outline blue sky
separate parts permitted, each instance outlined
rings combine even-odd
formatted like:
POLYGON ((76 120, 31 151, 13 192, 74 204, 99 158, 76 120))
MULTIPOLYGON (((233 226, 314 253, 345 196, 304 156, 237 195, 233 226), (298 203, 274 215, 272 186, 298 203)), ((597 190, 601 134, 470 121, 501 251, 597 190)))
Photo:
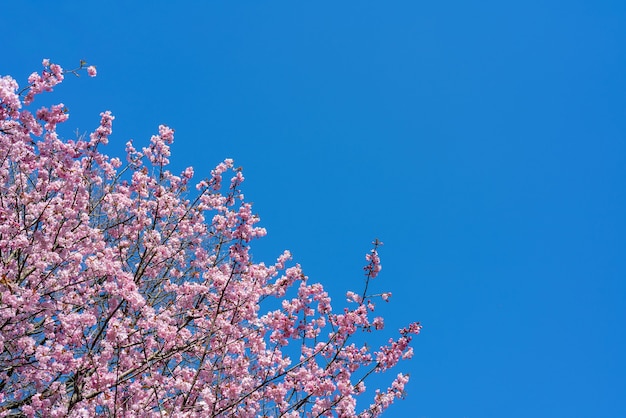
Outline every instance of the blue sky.
POLYGON ((401 366, 412 375, 407 399, 391 407, 387 417, 456 418, 525 417, 626 418, 626 92, 626 5, 623 1, 344 1, 340 2, 244 1, 43 2, 28 0, 3 4, 0 74, 11 74, 22 84, 45 56, 69 69, 82 58, 98 67, 97 79, 68 79, 50 99, 64 102, 71 110, 67 130, 89 131, 97 126, 100 111, 111 110, 116 117, 109 155, 120 155, 129 137, 144 145, 162 122, 177 130, 172 159, 175 168, 193 165, 200 177, 225 157, 234 158, 247 177, 244 190, 270 233, 254 247, 256 261, 270 261, 284 249, 290 249, 309 277, 324 284, 338 300, 347 289, 361 289, 363 257, 375 236, 382 240, 383 271, 374 286, 394 292, 392 303, 383 305, 389 331, 418 319, 425 327, 415 341, 416 357, 401 366))

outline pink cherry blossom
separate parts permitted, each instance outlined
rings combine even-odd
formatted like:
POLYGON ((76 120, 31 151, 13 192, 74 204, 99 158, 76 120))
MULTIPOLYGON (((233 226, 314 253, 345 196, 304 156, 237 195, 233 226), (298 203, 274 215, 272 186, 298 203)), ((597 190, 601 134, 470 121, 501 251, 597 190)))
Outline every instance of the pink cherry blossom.
POLYGON ((218 164, 208 177, 193 183, 194 171, 190 166, 177 176, 169 168, 174 131, 163 124, 140 152, 130 140, 126 145, 126 158, 111 158, 101 151, 113 134, 113 114, 101 112, 99 125, 85 138, 62 140, 56 128, 69 119, 69 110, 63 103, 31 109, 35 98, 64 81, 64 74, 85 71, 95 77, 96 69, 82 61, 76 70, 66 70, 46 59, 41 73, 33 73, 22 90, 11 76, 0 77, 0 321, 0 416, 55 417, 222 417, 379 416, 395 399, 404 397, 409 376, 399 373, 385 391, 366 388, 365 382, 372 373, 383 373, 414 354, 410 342, 422 327, 412 322, 376 350, 366 343, 369 337, 384 328, 384 318, 374 315, 376 298, 388 301, 390 292, 369 294, 370 282, 381 270, 378 239, 366 256, 365 279, 360 292, 346 291, 347 300, 335 309, 325 287, 309 279, 287 250, 267 265, 252 258, 253 241, 267 234, 251 204, 245 201, 241 187, 246 178, 229 158, 218 164))

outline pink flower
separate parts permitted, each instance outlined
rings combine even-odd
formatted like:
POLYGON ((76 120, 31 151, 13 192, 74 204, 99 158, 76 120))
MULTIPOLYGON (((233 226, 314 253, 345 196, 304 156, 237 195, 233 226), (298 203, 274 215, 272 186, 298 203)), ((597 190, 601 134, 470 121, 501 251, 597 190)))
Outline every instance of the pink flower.
POLYGON ((375 317, 372 323, 376 330, 380 330, 384 328, 384 319, 381 317, 375 317))
POLYGON ((97 74, 96 67, 92 65, 87 67, 87 72, 90 77, 95 77, 97 74))

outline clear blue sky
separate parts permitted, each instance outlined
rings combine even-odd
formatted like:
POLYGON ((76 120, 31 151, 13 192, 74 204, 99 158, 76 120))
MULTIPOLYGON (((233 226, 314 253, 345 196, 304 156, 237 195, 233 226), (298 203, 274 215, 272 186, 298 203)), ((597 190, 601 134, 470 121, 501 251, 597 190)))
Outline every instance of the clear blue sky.
POLYGON ((456 418, 529 417, 626 418, 626 3, 622 0, 486 1, 230 1, 48 2, 28 0, 4 2, 0 16, 0 74, 13 74, 22 84, 45 56, 69 68, 83 59, 98 66, 98 78, 69 79, 50 99, 64 101, 72 113, 66 129, 87 132, 97 126, 99 112, 110 109, 116 117, 109 154, 120 155, 129 137, 142 146, 163 122, 177 130, 172 162, 177 169, 192 164, 200 176, 228 156, 244 167, 246 195, 255 205, 269 234, 255 248, 256 261, 270 261, 284 249, 290 249, 313 281, 322 281, 337 299, 348 289, 361 289, 363 256, 375 236, 382 240, 383 271, 375 286, 394 292, 393 302, 384 306, 389 332, 411 320, 421 320, 425 329, 415 341, 416 357, 402 366, 412 374, 407 399, 392 408, 387 417, 456 418))

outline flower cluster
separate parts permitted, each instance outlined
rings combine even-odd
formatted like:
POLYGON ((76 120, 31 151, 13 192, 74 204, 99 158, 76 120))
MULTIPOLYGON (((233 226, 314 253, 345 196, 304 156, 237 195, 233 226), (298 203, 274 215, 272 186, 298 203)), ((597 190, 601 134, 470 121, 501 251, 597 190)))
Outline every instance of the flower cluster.
MULTIPOLYGON (((421 330, 418 323, 412 323, 387 344, 374 351, 353 336, 384 329, 383 317, 373 317, 375 297, 386 301, 391 294, 368 295, 368 283, 381 271, 377 240, 367 258, 365 292, 348 292, 349 307, 337 312, 322 285, 310 282, 298 264, 290 266, 291 254, 285 251, 271 266, 253 261, 250 242, 266 234, 240 190, 244 177, 229 159, 219 164, 208 177, 192 187, 193 169, 188 168, 176 176, 168 168, 174 131, 163 125, 140 152, 127 142, 126 164, 99 151, 112 133, 113 115, 104 111, 94 132, 86 138, 63 140, 56 134, 57 125, 66 121, 69 113, 63 104, 31 111, 26 108, 40 92, 50 91, 68 72, 44 59, 44 70, 29 77, 27 87, 21 91, 12 77, 0 77, 0 325, 0 416, 50 417, 125 416, 165 417, 377 416, 403 393, 408 377, 400 373, 386 392, 376 391, 370 406, 357 405, 357 397, 368 395, 365 384, 367 376, 395 367, 399 360, 411 357, 410 339, 421 330)), ((82 61, 76 73, 83 68, 93 77, 97 70, 82 61)))

